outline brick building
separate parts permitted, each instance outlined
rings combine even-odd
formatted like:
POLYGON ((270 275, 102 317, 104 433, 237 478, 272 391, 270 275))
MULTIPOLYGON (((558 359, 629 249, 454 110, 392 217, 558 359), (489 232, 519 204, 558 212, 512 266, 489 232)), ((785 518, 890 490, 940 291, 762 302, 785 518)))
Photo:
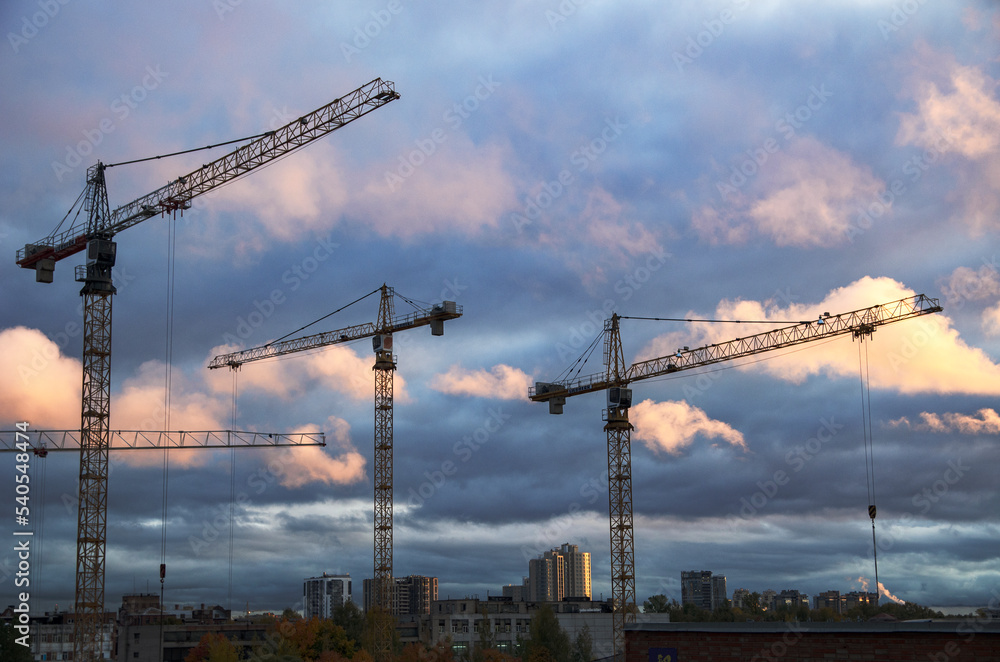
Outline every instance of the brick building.
POLYGON ((784 662, 812 662, 816 660, 889 660, 896 662, 1000 662, 1000 623, 986 617, 957 620, 890 622, 850 622, 672 623, 640 623, 626 626, 626 662, 656 662, 661 659, 682 660, 686 662, 718 662, 780 659, 784 662))

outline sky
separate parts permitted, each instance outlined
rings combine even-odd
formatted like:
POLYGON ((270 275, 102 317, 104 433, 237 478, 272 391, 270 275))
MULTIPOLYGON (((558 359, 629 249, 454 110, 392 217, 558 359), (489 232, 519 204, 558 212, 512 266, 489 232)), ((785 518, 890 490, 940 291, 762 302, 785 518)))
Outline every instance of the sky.
MULTIPOLYGON (((676 3, 532 0, 445 5, 397 0, 267 3, 256 0, 189 0, 157 5, 10 0, 0 7, 0 107, 6 126, 0 142, 0 428, 26 420, 33 429, 79 428, 82 337, 77 255, 57 263, 53 284, 41 284, 15 264, 15 250, 50 235, 84 188, 87 167, 171 153, 275 129, 378 77, 393 82, 400 98, 280 161, 199 199, 177 219, 155 217, 116 235, 111 424, 114 429, 325 431, 326 448, 170 452, 113 452, 108 495, 106 601, 114 609, 125 592, 159 592, 159 564, 166 562, 165 602, 279 610, 300 603, 302 579, 324 573, 350 573, 356 586, 373 573, 373 355, 367 340, 248 365, 235 375, 205 368, 216 354, 271 342, 386 284, 414 302, 456 301, 465 313, 434 338, 425 327, 397 334, 394 423, 394 573, 439 576, 441 598, 494 594, 527 574, 528 559, 567 542, 592 553, 594 598, 610 597, 607 464, 601 393, 570 398, 561 417, 526 397, 531 384, 554 380, 583 355, 612 313, 634 317, 798 321, 924 294, 939 299, 943 312, 880 328, 864 345, 847 337, 634 384, 632 451, 636 597, 679 596, 682 570, 708 570, 728 576, 728 590, 856 591, 875 579, 869 493, 875 489, 878 578, 893 597, 926 605, 981 605, 1000 597, 1000 500, 997 495, 1000 375, 1000 89, 1000 6, 996 2, 743 0, 676 3)), ((73 604, 77 453, 56 453, 30 462, 35 539, 31 607, 37 614, 73 604)), ((765 330, 768 325, 622 320, 620 338, 628 362, 765 330)), ((109 204, 121 206, 225 153, 226 148, 107 169, 109 204)), ((378 297, 370 297, 310 328, 319 332, 376 320, 378 297)), ((2 463, 2 530, 14 530, 14 455, 2 463)), ((0 554, 1 603, 14 602, 16 553, 6 544, 0 554)), ((603 370, 598 350, 582 373, 603 370)))

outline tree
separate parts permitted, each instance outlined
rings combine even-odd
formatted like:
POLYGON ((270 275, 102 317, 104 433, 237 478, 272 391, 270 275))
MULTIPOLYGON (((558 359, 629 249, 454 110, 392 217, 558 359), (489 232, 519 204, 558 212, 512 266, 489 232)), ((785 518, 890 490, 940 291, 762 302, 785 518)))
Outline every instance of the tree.
POLYGON ((361 610, 351 600, 340 606, 334 610, 332 621, 344 629, 349 639, 354 641, 357 648, 361 647, 364 634, 365 624, 365 617, 361 610))
POLYGON ((374 608, 365 613, 364 627, 362 635, 362 647, 374 657, 375 643, 375 636, 376 630, 380 625, 387 626, 392 636, 392 640, 388 649, 394 653, 398 651, 400 647, 400 642, 398 633, 395 627, 395 617, 391 614, 380 608, 374 608))
POLYGON ((408 644, 404 647, 400 657, 400 662, 454 662, 451 646, 450 639, 438 642, 432 647, 419 643, 412 643, 408 644))
POLYGON ((30 652, 30 648, 17 643, 18 633, 12 624, 0 624, 0 660, 14 662, 32 662, 33 658, 30 652))
POLYGON ((651 596, 643 603, 642 607, 644 613, 669 613, 670 610, 678 606, 677 601, 673 599, 669 600, 664 594, 657 594, 651 596))
POLYGON ((527 661, 532 662, 570 662, 570 645, 569 638, 560 626, 554 612, 550 606, 543 603, 531 618, 531 635, 527 643, 527 661))
POLYGON ((282 621, 279 625, 279 630, 290 645, 292 649, 304 662, 317 662, 326 653, 331 652, 343 657, 349 658, 354 655, 356 648, 355 642, 348 638, 345 630, 331 620, 315 617, 307 620, 303 619, 291 621, 282 621))
POLYGON ((479 611, 480 618, 477 623, 478 636, 478 640, 472 655, 473 662, 484 662, 484 658, 483 651, 495 649, 495 637, 486 604, 481 604, 479 611))
POLYGON ((593 640, 591 635, 589 626, 585 625, 583 629, 577 635, 573 648, 571 656, 571 662, 591 662, 593 659, 593 640))
POLYGON ((238 662, 239 656, 236 648, 229 639, 220 633, 206 633, 185 658, 185 662, 238 662))

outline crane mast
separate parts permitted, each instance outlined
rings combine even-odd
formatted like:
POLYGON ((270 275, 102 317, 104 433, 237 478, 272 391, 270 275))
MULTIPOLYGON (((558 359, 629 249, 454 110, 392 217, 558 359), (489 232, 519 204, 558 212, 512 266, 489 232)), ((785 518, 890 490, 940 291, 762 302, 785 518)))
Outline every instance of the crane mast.
POLYGON ((607 392, 607 407, 604 417, 608 448, 609 503, 613 616, 613 642, 615 659, 619 662, 624 658, 624 628, 626 623, 634 622, 636 613, 630 437, 633 427, 627 418, 632 399, 630 383, 823 339, 849 334, 855 337, 871 336, 879 326, 941 311, 939 300, 919 295, 834 316, 826 313, 811 321, 693 349, 685 347, 674 354, 634 363, 626 368, 622 352, 620 334, 620 316, 615 314, 604 324, 604 372, 556 382, 537 382, 529 392, 529 399, 536 402, 548 402, 550 414, 561 414, 568 397, 599 391, 607 392))
POLYGON ((229 353, 214 357, 208 367, 214 369, 225 367, 237 369, 245 363, 372 337, 375 359, 373 370, 375 378, 374 433, 374 574, 373 595, 376 611, 374 641, 376 662, 385 662, 391 659, 391 647, 394 627, 391 619, 393 585, 393 380, 397 360, 393 352, 393 333, 429 325, 433 336, 444 335, 444 321, 458 318, 463 314, 462 307, 450 300, 397 317, 394 312, 394 290, 384 284, 380 289, 380 304, 376 321, 229 353))
POLYGON ((388 662, 391 658, 392 635, 394 628, 390 615, 392 611, 393 555, 393 379, 396 366, 392 340, 393 294, 391 289, 382 285, 377 327, 379 333, 373 337, 375 386, 374 403, 374 584, 375 607, 377 611, 375 622, 374 655, 376 662, 388 662))
POLYGON ((76 270, 77 280, 84 283, 80 293, 84 300, 83 388, 80 448, 81 452, 74 635, 74 659, 84 662, 95 660, 100 652, 100 623, 104 602, 107 491, 108 425, 110 417, 110 373, 113 281, 112 272, 116 257, 115 234, 155 216, 189 209, 192 199, 254 171, 399 98, 391 83, 378 78, 318 109, 275 130, 266 133, 226 155, 114 210, 109 209, 105 178, 106 165, 99 162, 87 169, 86 225, 56 232, 17 251, 16 262, 19 267, 35 270, 36 282, 52 283, 55 262, 87 249, 86 268, 76 270))

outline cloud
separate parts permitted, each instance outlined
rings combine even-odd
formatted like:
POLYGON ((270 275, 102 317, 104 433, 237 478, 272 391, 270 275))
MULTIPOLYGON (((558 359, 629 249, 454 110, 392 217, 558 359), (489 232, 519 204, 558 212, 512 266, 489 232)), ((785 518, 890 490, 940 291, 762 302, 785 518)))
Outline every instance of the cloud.
POLYGON ((692 444, 697 436, 701 436, 708 439, 719 439, 731 445, 748 450, 742 433, 721 421, 710 419, 704 411, 683 401, 654 402, 647 399, 631 407, 631 420, 635 427, 634 438, 642 442, 651 450, 655 452, 663 451, 672 455, 679 455, 682 450, 692 444))
POLYGON ((468 370, 455 363, 445 374, 434 375, 429 387, 444 393, 497 399, 518 400, 525 400, 532 381, 532 377, 519 369, 501 363, 489 369, 468 370))
POLYGON ((81 421, 81 383, 82 365, 80 361, 62 355, 60 347, 37 329, 15 327, 0 330, 0 372, 4 377, 0 382, 0 409, 7 419, 5 424, 27 421, 32 429, 79 429, 81 421))
POLYGON ((901 427, 917 431, 939 433, 950 433, 955 432, 968 435, 1000 435, 1000 415, 993 408, 982 408, 973 415, 952 412, 940 414, 928 412, 920 412, 920 422, 912 424, 906 416, 890 422, 890 427, 901 427))
MULTIPOLYGON (((8 423, 28 421, 32 429, 80 429, 81 387, 81 362, 62 355, 58 346, 38 330, 16 327, 0 331, 0 371, 15 378, 3 380, 0 386, 0 410, 15 416, 8 423)), ((167 422, 164 394, 165 365, 161 360, 146 361, 111 394, 111 430, 159 431, 167 427, 171 430, 204 431, 228 429, 231 402, 227 376, 199 369, 192 377, 175 368, 171 375, 170 417, 167 422)), ((293 447, 288 450, 296 473, 286 478, 291 488, 312 482, 351 483, 363 478, 365 461, 349 441, 349 425, 340 419, 330 418, 334 440, 341 453, 334 457, 318 447, 293 447)), ((173 450, 170 455, 171 464, 182 467, 203 466, 211 459, 212 453, 204 450, 173 450)), ((132 466, 155 466, 163 461, 159 453, 129 451, 120 455, 122 461, 132 466)), ((263 379, 243 384, 245 391, 281 392, 284 385, 263 379)), ((345 364, 328 360, 316 363, 321 376, 328 379, 339 373, 334 369, 322 369, 345 364)), ((372 397, 370 378, 365 384, 364 397, 372 397)))
MULTIPOLYGON (((374 379, 372 375, 373 356, 365 359, 357 355, 351 348, 343 346, 332 346, 321 351, 310 353, 302 357, 306 375, 319 380, 320 384, 332 390, 357 400, 370 399, 374 397, 374 379)), ((406 400, 405 381, 398 375, 393 376, 394 397, 401 400, 406 400)), ((291 367, 287 367, 292 373, 289 378, 296 379, 295 371, 291 367)))
MULTIPOLYGON (((866 362, 869 368, 871 386, 910 394, 923 393, 1000 395, 1000 368, 983 350, 964 343, 947 314, 939 313, 879 327, 870 342, 866 362)), ((771 301, 725 300, 719 303, 714 314, 716 319, 793 320, 816 319, 821 312, 844 313, 913 296, 916 292, 889 278, 866 277, 833 291, 817 304, 793 304, 783 307, 771 301)), ((766 359, 741 368, 767 373, 778 379, 800 383, 811 375, 825 374, 832 377, 857 378, 859 367, 859 347, 848 335, 839 340, 803 346, 806 350, 789 352, 785 355, 761 354, 766 359)), ((667 355, 683 345, 695 347, 759 333, 766 329, 758 325, 700 326, 689 332, 668 334, 654 339, 641 353, 643 359, 667 355)), ((692 312, 689 317, 702 317, 706 315, 692 312)))
POLYGON ((342 209, 348 197, 348 183, 336 159, 330 157, 330 150, 301 150, 289 157, 276 162, 257 173, 250 173, 245 181, 238 181, 221 188, 211 202, 213 210, 236 212, 243 218, 256 218, 268 237, 282 241, 291 241, 303 237, 326 232, 335 225, 337 213, 329 211, 342 209))
POLYGON ((769 237, 778 246, 812 247, 843 243, 847 240, 852 218, 858 207, 863 207, 885 188, 884 183, 876 177, 868 167, 855 164, 849 156, 810 136, 800 136, 793 139, 761 166, 758 173, 745 190, 730 194, 722 208, 704 207, 694 213, 692 225, 702 238, 713 243, 744 243, 756 233, 769 237))
MULTIPOLYGON (((464 135, 452 133, 433 153, 423 158, 416 167, 407 166, 405 179, 397 176, 388 184, 386 178, 397 172, 398 159, 362 168, 349 168, 351 161, 331 146, 321 145, 294 154, 206 196, 205 207, 214 217, 223 212, 240 217, 238 233, 230 223, 203 226, 204 242, 214 247, 211 255, 217 255, 220 244, 240 258, 264 252, 276 241, 293 242, 305 237, 326 235, 341 228, 357 228, 386 237, 410 239, 421 235, 456 232, 473 237, 497 226, 504 212, 516 204, 514 184, 505 167, 515 158, 507 145, 497 141, 477 145, 464 135)), ((405 161, 408 150, 396 157, 405 161)))
MULTIPOLYGON (((314 446, 298 446, 286 448, 279 461, 283 467, 280 473, 280 483, 287 488, 298 488, 308 484, 319 482, 327 484, 351 484, 362 480, 365 475, 366 460, 356 449, 350 439, 350 425, 344 420, 332 415, 328 420, 328 426, 332 431, 333 446, 341 452, 332 458, 327 449, 314 446)), ((301 428, 298 432, 310 432, 315 430, 301 428)))
POLYGON ((937 53, 923 45, 917 53, 919 77, 910 86, 910 94, 917 104, 916 113, 901 113, 895 142, 900 145, 913 145, 925 149, 925 161, 932 162, 944 155, 955 156, 949 162, 956 174, 956 186, 951 195, 960 209, 952 218, 968 226, 977 233, 997 228, 1000 223, 1000 196, 995 185, 1000 176, 1000 101, 994 96, 998 83, 977 67, 957 65, 953 56, 937 53))
MULTIPOLYGON (((542 246, 558 254, 568 267, 578 274, 585 287, 596 286, 595 292, 607 281, 609 272, 615 273, 638 256, 666 256, 658 234, 669 234, 669 228, 657 227, 656 232, 632 217, 633 211, 600 185, 592 185, 584 191, 571 191, 559 211, 546 212, 540 219, 530 221, 525 227, 537 226, 537 233, 531 242, 536 246, 542 246)), ((536 200, 548 184, 543 183, 532 189, 526 198, 536 200)))
MULTIPOLYGON (((350 347, 343 345, 332 345, 323 348, 245 364, 240 371, 238 381, 240 392, 252 391, 288 400, 308 391, 324 388, 359 401, 374 398, 374 379, 371 372, 375 357, 363 358, 350 347)), ((227 370, 212 370, 207 380, 212 391, 218 393, 230 393, 232 386, 227 370)), ((394 398, 402 402, 409 400, 405 380, 397 374, 393 378, 394 398)), ((229 345, 219 345, 210 350, 210 358, 242 349, 229 345)))
POLYGON ((902 145, 915 145, 926 148, 937 148, 944 138, 949 150, 971 159, 980 159, 995 154, 1000 141, 1000 103, 992 97, 992 91, 996 89, 996 83, 975 67, 952 64, 949 77, 952 90, 942 91, 936 83, 926 80, 918 82, 915 96, 918 106, 917 113, 901 113, 896 142, 902 145))
POLYGON ((942 291, 947 305, 959 305, 963 302, 992 298, 1000 296, 1000 274, 993 266, 985 264, 977 270, 966 267, 957 267, 941 286, 942 291))
POLYGON ((986 334, 992 336, 996 336, 1000 335, 1000 303, 985 310, 982 314, 982 322, 983 328, 986 334))
POLYGON ((415 167, 405 168, 399 164, 415 151, 404 151, 379 171, 370 170, 355 179, 351 190, 357 191, 348 201, 344 214, 381 235, 408 238, 422 234, 445 232, 456 232, 475 237, 485 229, 496 227, 503 213, 516 204, 515 187, 506 165, 517 159, 505 142, 492 141, 477 145, 463 134, 447 133, 445 142, 415 167), (400 181, 391 177, 400 173, 412 173, 400 181))

